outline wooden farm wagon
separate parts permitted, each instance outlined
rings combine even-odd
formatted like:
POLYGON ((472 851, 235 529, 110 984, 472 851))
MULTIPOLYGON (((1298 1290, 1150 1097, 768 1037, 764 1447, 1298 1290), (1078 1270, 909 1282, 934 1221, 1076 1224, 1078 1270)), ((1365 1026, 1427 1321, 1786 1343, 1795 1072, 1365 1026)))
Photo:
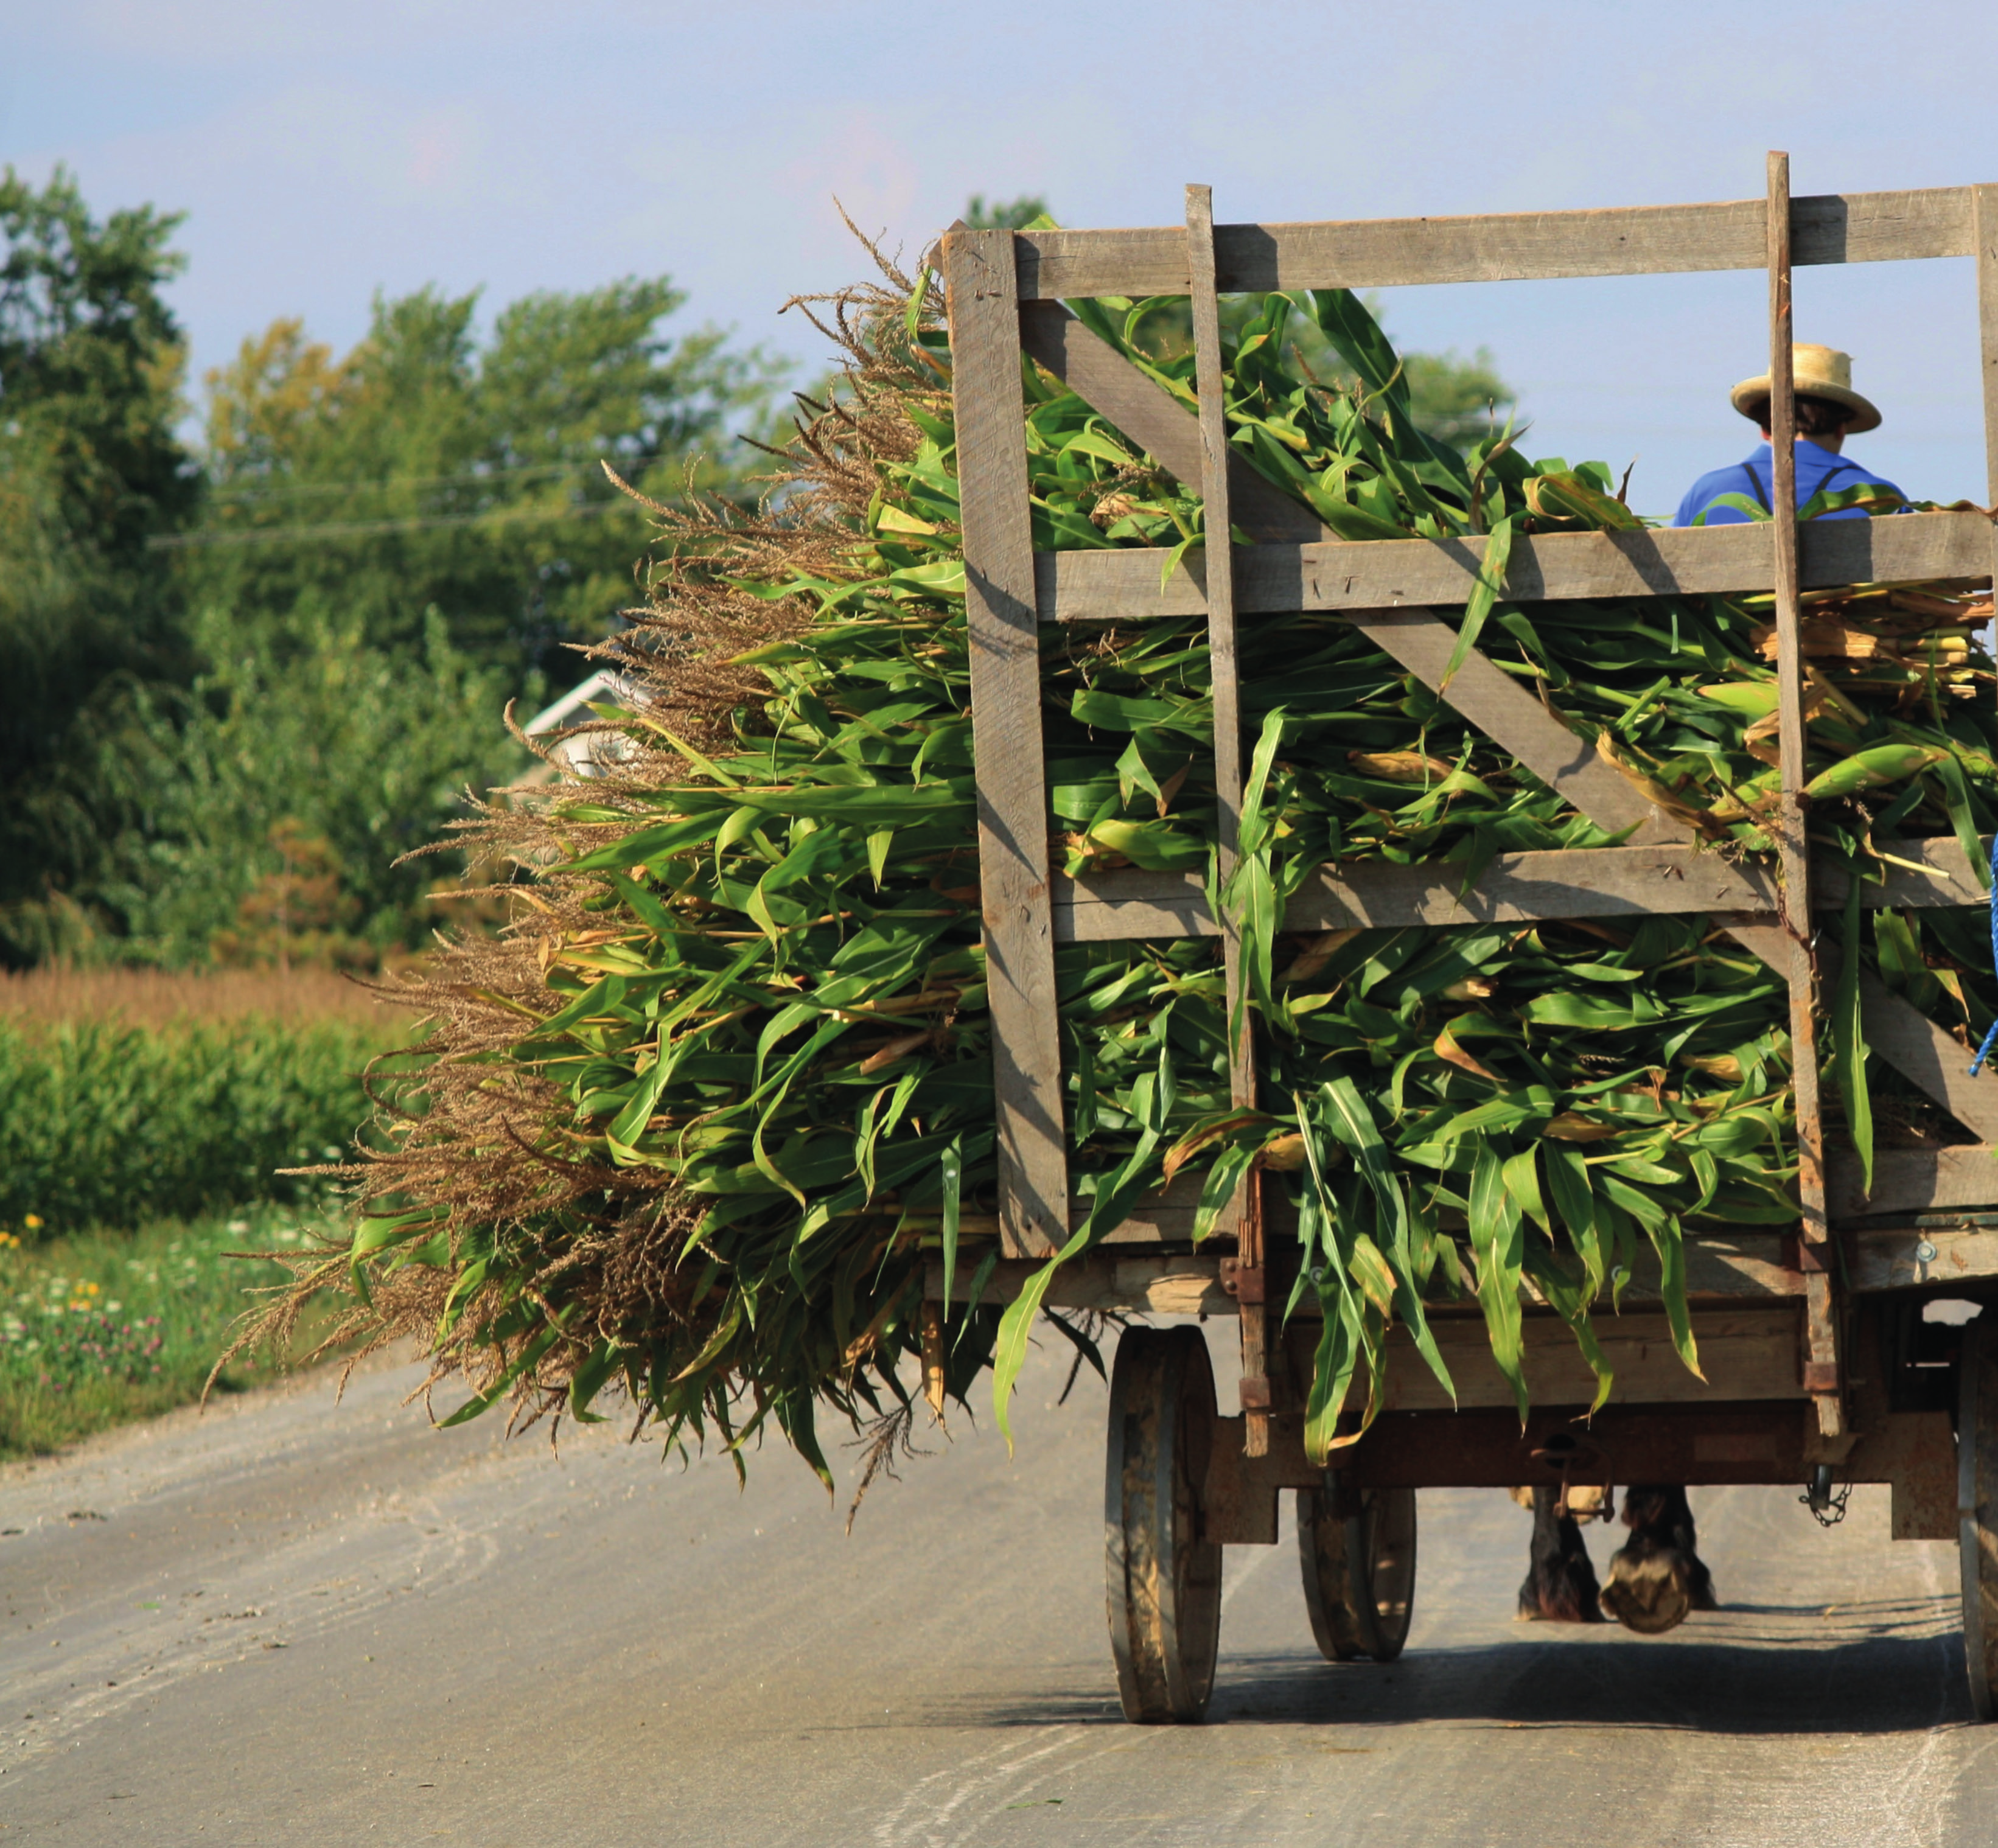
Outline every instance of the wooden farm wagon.
MULTIPOLYGON (((1975 511, 1799 524, 1794 516, 1791 266, 1972 255, 1977 266, 1987 448, 1998 498, 1998 185, 1792 199, 1786 156, 1771 156, 1766 199, 1628 209, 1343 223, 1214 225, 1207 188, 1189 188, 1184 230, 953 230, 945 239, 970 630, 983 905, 995 1047, 1002 1254, 986 1300, 1006 1301, 1081 1217, 1066 1172, 1053 952, 1063 941, 1222 935, 1236 990, 1233 927, 1212 914, 1196 876, 1133 871, 1051 877, 1038 652, 1043 629, 1205 613, 1211 641, 1222 839, 1232 841, 1242 776, 1236 630, 1266 613, 1333 610, 1440 693, 1456 634, 1433 610, 1469 599, 1484 541, 1342 542, 1228 451, 1216 293, 1767 268, 1775 480, 1772 520, 1708 529, 1558 534, 1516 541, 1502 594, 1519 600, 1773 592, 1779 656, 1782 879, 1709 853, 1486 657, 1474 651, 1442 696, 1623 845, 1501 856, 1467 889, 1452 865, 1328 865, 1291 904, 1294 930, 1706 913, 1789 982, 1799 1175, 1796 1232, 1689 1237, 1688 1273, 1706 1383, 1678 1363, 1654 1290, 1598 1327, 1616 1377, 1612 1401, 1582 1425, 1594 1383, 1555 1315, 1529 1311, 1526 1359, 1537 1407, 1523 1431, 1474 1308, 1433 1322, 1460 1394, 1456 1410, 1400 1335, 1391 1338, 1381 1416, 1326 1472, 1306 1460, 1301 1404, 1315 1338, 1271 1325, 1295 1246, 1250 1178, 1219 1235, 1194 1249, 1192 1199, 1170 1189, 1057 1275, 1049 1302, 1182 1319, 1123 1335, 1113 1378, 1106 1480, 1110 1618, 1123 1703, 1133 1720, 1197 1719, 1208 1701, 1217 1655, 1222 1546, 1276 1541, 1279 1492, 1295 1490, 1307 1604, 1326 1654, 1391 1658, 1405 1636, 1412 1594, 1418 1487, 1598 1481, 1803 1484, 1820 1509, 1842 1484, 1889 1483, 1896 1539, 1959 1539, 1969 1678, 1981 1718, 1998 1693, 1998 1331, 1924 1321, 1926 1299, 1997 1295, 1998 1090, 1955 1039, 1869 976, 1861 994, 1867 1041, 1969 1131, 1969 1144, 1879 1155, 1870 1194, 1821 1128, 1816 1041, 1823 960, 1803 922, 1844 901, 1844 876, 1810 866, 1800 802, 1805 751, 1798 597, 1811 586, 1990 576, 1994 527, 1975 511), (1034 553, 1023 426, 1022 355, 1066 383, 1136 445, 1205 498, 1207 531, 1249 535, 1161 581, 1160 554, 1137 549, 1034 553), (1063 299, 1190 296, 1200 391, 1198 417, 1086 329, 1063 299), (1243 1363, 1239 1416, 1219 1417, 1204 1338, 1186 1318, 1239 1315, 1243 1363)), ((1987 899, 1955 838, 1902 841, 1887 883, 1866 888, 1869 906, 1983 906, 1987 899)), ((1246 1043, 1233 1048, 1236 1101, 1255 1101, 1246 1043)))

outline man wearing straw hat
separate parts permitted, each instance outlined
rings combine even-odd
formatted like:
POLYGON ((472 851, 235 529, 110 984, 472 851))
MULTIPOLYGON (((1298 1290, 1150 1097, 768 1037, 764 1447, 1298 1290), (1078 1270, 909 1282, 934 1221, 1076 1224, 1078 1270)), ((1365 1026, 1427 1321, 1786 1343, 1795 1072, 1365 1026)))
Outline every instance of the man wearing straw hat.
MULTIPOLYGON (((1797 344, 1792 347, 1796 430, 1796 464, 1797 503, 1800 508, 1820 492, 1871 485, 1899 494, 1899 489, 1840 454, 1846 436, 1875 430, 1882 420, 1875 406, 1851 389, 1850 355, 1820 344, 1797 344)), ((1766 510, 1772 505, 1772 475, 1770 421, 1771 380, 1767 374, 1740 382, 1730 395, 1733 406, 1759 427, 1764 442, 1745 461, 1701 476, 1683 499, 1673 523, 1677 527, 1747 523, 1751 516, 1736 506, 1716 503, 1724 496, 1737 496, 1766 510)), ((1826 514, 1825 518, 1865 518, 1868 509, 1857 506, 1826 514)))

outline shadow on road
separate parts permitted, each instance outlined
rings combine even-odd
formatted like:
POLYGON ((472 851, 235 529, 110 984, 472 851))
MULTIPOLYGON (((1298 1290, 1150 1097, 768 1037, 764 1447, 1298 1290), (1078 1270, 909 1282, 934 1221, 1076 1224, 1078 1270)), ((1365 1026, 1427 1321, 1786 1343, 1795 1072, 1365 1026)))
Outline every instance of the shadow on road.
MULTIPOLYGON (((1934 1622, 1934 1607, 1925 1600, 1839 1608, 1842 1618, 1879 1622, 1873 1633, 1828 1642, 1750 1630, 1708 1642, 1683 1632, 1671 1642, 1647 1641, 1613 1630, 1530 1631, 1497 1642, 1411 1652, 1393 1664, 1331 1663, 1302 1652, 1224 1656, 1208 1723, 1399 1726, 1426 1721, 1530 1727, 1582 1726, 1748 1735, 1889 1735, 1971 1722, 1960 1636, 1934 1622)), ((1107 1671, 1103 1682, 1087 1687, 1048 1686, 1033 1697, 952 1699, 927 1708, 921 1722, 985 1729, 1059 1726, 1118 1727, 1125 1725, 1107 1671)), ((1821 1607, 1736 1607, 1728 1617, 1817 1615, 1821 1607)))
POLYGON ((1227 1664, 1209 1716, 1213 1722, 1402 1725, 1425 1720, 1488 1722, 1524 1726, 1578 1725, 1751 1734, 1921 1732, 1939 1724, 1971 1721, 1959 1635, 1870 1636, 1829 1646, 1796 1646, 1794 1639, 1751 1639, 1661 1648, 1612 1633, 1412 1653, 1392 1665, 1335 1665, 1288 1655, 1236 1660, 1227 1664))

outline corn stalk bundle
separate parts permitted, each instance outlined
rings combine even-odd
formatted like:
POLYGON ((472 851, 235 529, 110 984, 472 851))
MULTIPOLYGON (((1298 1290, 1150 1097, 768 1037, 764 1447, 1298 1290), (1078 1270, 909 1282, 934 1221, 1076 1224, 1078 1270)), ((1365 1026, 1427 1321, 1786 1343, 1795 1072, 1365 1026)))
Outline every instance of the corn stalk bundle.
MULTIPOLYGON (((1056 952, 1073 1176, 1092 1210, 1063 1252, 1008 1308, 923 1306, 925 1263, 978 1287, 994 1263, 994 1147, 949 354, 935 285, 887 268, 887 282, 807 308, 844 349, 845 385, 803 420, 762 515, 657 511, 675 543, 617 658, 633 696, 598 722, 617 741, 615 774, 487 815, 479 830, 532 873, 505 939, 458 943, 416 995, 436 1016, 418 1073, 423 1100, 365 1167, 353 1242, 303 1270, 278 1325, 316 1290, 354 1293, 347 1333, 417 1332, 473 1392, 454 1419, 497 1402, 586 1418, 609 1387, 672 1439, 717 1435, 738 1450, 769 1420, 824 1475, 816 1416, 904 1418, 913 1359, 938 1409, 993 1369, 1000 1421, 1030 1333, 1051 1321, 1087 1349, 1092 1331, 1040 1308, 1051 1277, 1166 1180, 1203 1175, 1201 1233, 1253 1166, 1295 1200, 1303 1259, 1289 1305, 1323 1317, 1308 1442, 1326 1452, 1358 1372, 1398 1321, 1443 1377, 1424 1303, 1474 1295, 1523 1411, 1521 1304, 1537 1297, 1562 1314, 1608 1392, 1591 1313, 1614 1307, 1648 1250, 1685 1362, 1697 1368, 1682 1252, 1702 1225, 1794 1224, 1786 989, 1704 917, 1286 934, 1284 899, 1324 862, 1457 860, 1468 879, 1496 853, 1611 841, 1335 613, 1246 623, 1241 679, 1256 742, 1229 903, 1241 917, 1263 1107, 1230 1107, 1223 975, 1212 940, 1074 944, 1056 952)), ((1694 597, 1517 606, 1495 596, 1513 534, 1637 527, 1603 468, 1524 460, 1508 431, 1457 452, 1416 428, 1395 353, 1360 302, 1338 292, 1250 302, 1227 352, 1232 440, 1253 465, 1349 540, 1488 535, 1487 572, 1460 630, 1721 855, 1769 857, 1775 692, 1766 599, 1694 597)), ((1808 613, 1813 833, 1863 883, 1893 836, 1955 832, 1975 864, 1998 805, 1992 672, 1969 585, 1931 583, 1816 595, 1808 613)), ((1195 619, 1065 633, 1042 646, 1053 847, 1071 869, 1215 867, 1211 691, 1204 623, 1195 619)), ((1865 1057, 1856 995, 1862 967, 1972 1041, 1998 1003, 1976 914, 1860 910, 1854 900, 1827 1040, 1854 1142, 1946 1137, 1932 1110, 1865 1057)), ((1028 368, 1026 416, 1036 549, 1153 546, 1170 572, 1206 541, 1199 500, 1054 379, 1028 368)), ((1191 407, 1191 362, 1145 340, 1157 302, 1077 302, 1089 326, 1191 407)))

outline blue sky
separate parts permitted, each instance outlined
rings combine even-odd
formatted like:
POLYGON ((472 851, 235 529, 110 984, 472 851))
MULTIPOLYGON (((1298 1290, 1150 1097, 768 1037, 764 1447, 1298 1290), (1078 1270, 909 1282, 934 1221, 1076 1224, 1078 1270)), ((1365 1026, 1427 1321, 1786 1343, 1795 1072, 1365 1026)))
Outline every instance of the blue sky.
MULTIPOLYGON (((1998 63, 1998 9, 1986 4, 1620 5, 1191 4, 765 5, 723 8, 605 0, 345 0, 0 2, 0 158, 37 178, 67 162, 98 209, 148 200, 189 214, 180 237, 191 267, 173 293, 202 369, 281 313, 340 346, 358 336, 373 290, 486 288, 488 301, 663 270, 689 291, 688 322, 711 320, 813 363, 818 344, 782 300, 861 273, 833 204, 914 251, 972 193, 1042 192, 1076 226, 1178 223, 1184 181, 1211 182, 1221 219, 1327 219, 1655 203, 1758 195, 1765 149, 1788 148, 1799 193, 1998 181, 1986 75, 1998 63)), ((1749 275, 1402 290, 1385 298, 1389 326, 1408 345, 1490 348, 1536 423, 1529 452, 1637 462, 1632 498, 1647 511, 1668 510, 1691 477, 1746 450, 1726 388, 1763 364, 1763 279, 1749 275)), ((1887 422, 1851 452, 1920 496, 1986 499, 1970 264, 1957 260, 1799 272, 1799 336, 1848 347, 1887 422)))

